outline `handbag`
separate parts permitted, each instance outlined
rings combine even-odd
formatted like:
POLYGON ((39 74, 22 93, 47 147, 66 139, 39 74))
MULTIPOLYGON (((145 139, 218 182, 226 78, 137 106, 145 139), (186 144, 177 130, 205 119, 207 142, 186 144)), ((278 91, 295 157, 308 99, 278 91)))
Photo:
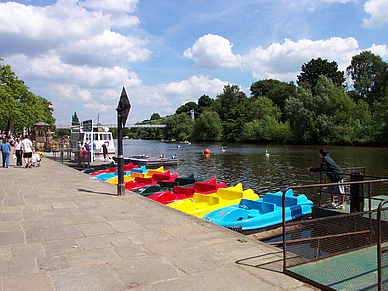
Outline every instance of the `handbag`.
POLYGON ((16 154, 14 152, 13 156, 13 159, 16 159, 16 154))

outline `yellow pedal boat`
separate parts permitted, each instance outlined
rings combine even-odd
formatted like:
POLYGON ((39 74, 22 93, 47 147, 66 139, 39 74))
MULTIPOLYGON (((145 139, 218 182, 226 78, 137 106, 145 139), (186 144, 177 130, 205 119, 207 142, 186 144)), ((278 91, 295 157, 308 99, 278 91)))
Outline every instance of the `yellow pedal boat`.
POLYGON ((219 188, 216 193, 206 194, 194 193, 193 197, 177 201, 166 205, 181 211, 202 218, 206 214, 217 209, 231 205, 240 203, 241 198, 250 199, 259 199, 259 195, 255 194, 252 189, 243 190, 242 184, 240 183, 235 186, 227 188, 219 188))

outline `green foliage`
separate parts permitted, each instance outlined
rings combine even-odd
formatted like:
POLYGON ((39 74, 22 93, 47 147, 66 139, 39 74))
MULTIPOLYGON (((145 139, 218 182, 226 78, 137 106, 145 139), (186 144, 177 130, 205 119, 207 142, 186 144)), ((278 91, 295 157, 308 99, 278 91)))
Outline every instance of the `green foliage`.
POLYGON ((166 127, 163 128, 163 135, 165 139, 174 139, 182 141, 187 140, 188 140, 192 132, 192 120, 187 114, 183 113, 181 114, 175 114, 169 117, 166 121, 166 127))
POLYGON ((370 128, 369 110, 364 102, 356 103, 345 93, 343 88, 336 87, 331 80, 323 76, 320 76, 314 89, 315 94, 302 88, 298 88, 297 94, 297 98, 289 98, 286 102, 285 110, 296 142, 325 144, 329 143, 344 144, 365 143, 365 136, 360 138, 362 133, 367 133, 370 128))
POLYGON ((351 65, 346 69, 353 82, 353 87, 358 93, 360 98, 367 101, 369 105, 373 105, 375 101, 379 102, 383 100, 388 86, 388 64, 383 61, 381 57, 375 55, 369 51, 364 51, 352 58, 351 65))
POLYGON ((137 128, 135 132, 135 134, 136 138, 147 139, 162 139, 163 137, 163 133, 161 129, 159 128, 137 128))
POLYGON ((157 113, 153 113, 151 116, 150 120, 153 121, 151 120, 156 120, 161 119, 160 115, 157 113))
POLYGON ((72 126, 76 126, 80 125, 80 122, 76 112, 74 112, 74 114, 72 116, 72 126))
POLYGON ((214 100, 212 99, 207 95, 202 95, 198 100, 198 106, 201 108, 205 108, 210 107, 214 100))
POLYGON ((70 136, 71 134, 71 130, 69 129, 56 129, 55 133, 57 136, 58 137, 70 136))
POLYGON ((284 123, 280 121, 281 113, 279 107, 273 105, 272 101, 268 97, 260 96, 253 101, 249 107, 248 114, 248 118, 244 124, 238 138, 241 141, 252 142, 250 141, 265 142, 272 142, 270 141, 285 142, 291 134, 288 122, 284 123))
POLYGON ((179 115, 179 114, 186 113, 188 114, 191 109, 194 109, 196 112, 198 109, 198 104, 194 102, 187 102, 187 103, 181 106, 177 109, 175 113, 179 115))
POLYGON ((32 124, 41 121, 47 123, 53 126, 56 120, 52 117, 53 110, 51 102, 42 97, 36 95, 29 91, 29 89, 22 80, 19 80, 9 65, 0 65, 0 130, 7 132, 13 129, 14 132, 22 131, 24 127, 30 128, 32 124))
POLYGON ((297 77, 297 84, 305 83, 309 85, 313 91, 318 81, 319 76, 324 76, 332 80, 333 84, 338 87, 342 85, 345 81, 344 72, 338 70, 338 66, 337 62, 333 61, 334 62, 328 62, 328 60, 323 60, 320 58, 316 59, 313 59, 309 62, 302 65, 302 71, 297 77))
POLYGON ((221 139, 222 128, 222 124, 221 120, 219 116, 216 112, 212 111, 204 111, 194 123, 192 137, 192 139, 196 140, 211 141, 216 141, 221 139))
MULTIPOLYGON (((282 82, 278 80, 270 79, 265 80, 261 80, 256 82, 251 85, 251 95, 253 98, 257 98, 261 96, 264 96, 270 99, 275 105, 279 107, 282 112, 284 112, 285 100, 286 102, 287 98, 294 97, 296 96, 296 86, 292 82, 290 83, 282 82)), ((284 117, 282 121, 285 121, 284 117)))
POLYGON ((216 111, 220 115, 221 120, 226 121, 226 120, 236 118, 236 111, 239 106, 243 106, 247 104, 248 99, 245 93, 236 85, 225 85, 222 93, 217 96, 217 100, 220 100, 220 103, 216 111))

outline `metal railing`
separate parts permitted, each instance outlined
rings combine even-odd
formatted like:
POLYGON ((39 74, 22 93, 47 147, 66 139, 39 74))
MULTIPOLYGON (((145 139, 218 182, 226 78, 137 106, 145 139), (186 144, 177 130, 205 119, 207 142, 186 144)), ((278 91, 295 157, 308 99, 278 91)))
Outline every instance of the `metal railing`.
MULTIPOLYGON (((377 238, 378 239, 377 244, 377 261, 378 283, 378 291, 387 290, 388 286, 388 246, 383 247, 383 243, 382 239, 383 235, 382 218, 383 211, 387 211, 388 207, 383 206, 388 203, 388 200, 384 200, 379 204, 377 214, 378 233, 377 238)), ((387 229, 384 230, 387 231, 387 229)))
MULTIPOLYGON (((288 266, 294 266, 317 260, 327 256, 331 256, 360 248, 377 244, 378 238, 381 240, 382 236, 377 230, 378 228, 376 216, 377 210, 372 210, 371 185, 375 183, 383 183, 388 182, 388 179, 378 179, 374 180, 357 181, 349 182, 320 184, 297 186, 292 186, 282 190, 282 214, 283 218, 282 227, 282 242, 273 243, 273 245, 283 246, 283 273, 293 273, 287 271, 288 266), (369 200, 369 211, 364 211, 333 216, 296 222, 285 222, 285 194, 287 190, 292 189, 321 188, 331 186, 349 186, 366 185, 370 187, 366 198, 369 200), (308 250, 300 250, 307 245, 308 243, 308 250), (297 251, 303 252, 303 255, 296 255, 297 251)), ((388 268, 388 247, 384 248, 380 248, 381 253, 387 253, 387 270, 388 268)), ((384 241, 388 241, 388 233, 383 235, 384 241)), ((388 229, 388 219, 384 224, 385 229, 388 229)))

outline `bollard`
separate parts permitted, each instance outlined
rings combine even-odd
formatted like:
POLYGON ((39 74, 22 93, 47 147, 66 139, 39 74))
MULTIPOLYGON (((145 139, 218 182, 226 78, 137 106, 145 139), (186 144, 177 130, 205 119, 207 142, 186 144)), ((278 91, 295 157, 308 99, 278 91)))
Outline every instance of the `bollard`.
MULTIPOLYGON (((356 212, 360 212, 364 211, 364 184, 352 184, 350 187, 350 211, 351 213, 356 212)), ((364 176, 359 173, 351 173, 350 176, 350 180, 351 182, 358 181, 364 181, 364 176)))

